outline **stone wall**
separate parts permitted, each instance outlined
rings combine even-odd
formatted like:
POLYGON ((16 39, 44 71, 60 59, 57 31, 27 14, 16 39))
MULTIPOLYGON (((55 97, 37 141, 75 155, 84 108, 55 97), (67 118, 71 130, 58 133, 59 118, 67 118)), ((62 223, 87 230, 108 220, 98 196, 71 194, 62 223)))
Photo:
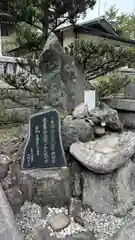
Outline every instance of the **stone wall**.
POLYGON ((110 106, 110 107, 115 109, 117 110, 121 121, 124 126, 125 127, 133 129, 135 128, 135 99, 131 99, 117 98, 107 98, 103 100, 110 106))
POLYGON ((14 122, 16 123, 27 122, 29 118, 29 117, 34 111, 33 107, 32 107, 35 103, 38 104, 39 100, 39 99, 34 97, 32 94, 26 93, 25 93, 22 91, 9 88, 0 88, 0 124, 3 123, 10 123, 14 122), (22 104, 17 103, 8 98, 8 95, 10 95, 13 97, 18 97, 18 100, 21 99, 22 104))

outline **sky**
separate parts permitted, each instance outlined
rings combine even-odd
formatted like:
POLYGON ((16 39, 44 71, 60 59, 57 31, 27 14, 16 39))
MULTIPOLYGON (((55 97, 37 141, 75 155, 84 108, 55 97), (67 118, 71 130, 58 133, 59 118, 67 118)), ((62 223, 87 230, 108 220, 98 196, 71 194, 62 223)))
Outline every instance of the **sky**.
POLYGON ((96 5, 95 5, 93 10, 88 10, 88 12, 86 18, 82 21, 90 20, 94 18, 98 17, 98 11, 99 1, 100 1, 100 16, 104 15, 105 10, 106 10, 113 5, 115 5, 119 10, 119 12, 127 12, 132 13, 134 12, 135 14, 135 0, 125 0, 125 1, 123 0, 95 0, 97 1, 96 5))

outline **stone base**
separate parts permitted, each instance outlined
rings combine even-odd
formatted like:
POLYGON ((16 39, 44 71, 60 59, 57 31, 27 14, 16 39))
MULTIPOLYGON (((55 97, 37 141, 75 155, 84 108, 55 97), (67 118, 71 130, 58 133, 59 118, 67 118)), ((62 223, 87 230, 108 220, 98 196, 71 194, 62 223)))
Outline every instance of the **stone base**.
POLYGON ((45 205, 49 205, 55 207, 61 207, 65 205, 68 205, 70 200, 71 195, 70 186, 70 178, 69 169, 67 168, 63 168, 59 169, 55 169, 51 170, 45 169, 25 170, 21 171, 20 174, 20 181, 19 185, 25 200, 34 202, 38 204, 45 205))
POLYGON ((130 161, 127 165, 110 174, 97 174, 90 171, 87 171, 83 172, 83 188, 82 199, 83 205, 89 206, 93 211, 101 213, 113 214, 120 217, 126 215, 128 211, 128 210, 132 209, 133 205, 135 201, 135 163, 134 163, 130 161))

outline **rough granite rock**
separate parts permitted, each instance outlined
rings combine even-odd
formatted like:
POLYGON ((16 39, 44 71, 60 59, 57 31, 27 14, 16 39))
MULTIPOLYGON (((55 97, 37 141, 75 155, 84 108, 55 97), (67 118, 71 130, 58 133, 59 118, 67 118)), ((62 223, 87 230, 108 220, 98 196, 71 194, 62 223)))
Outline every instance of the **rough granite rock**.
POLYGON ((40 56, 39 63, 40 61, 41 72, 43 77, 42 78, 42 88, 45 88, 47 86, 48 93, 46 97, 46 103, 60 110, 61 109, 70 114, 71 114, 75 106, 76 106, 82 102, 84 97, 84 74, 81 67, 78 62, 76 62, 73 56, 68 56, 70 55, 65 54, 58 39, 54 33, 51 33, 48 38, 46 42, 43 50, 40 56))
POLYGON ((76 119, 69 121, 65 119, 63 122, 62 127, 62 137, 64 149, 67 150, 72 144, 73 143, 79 140, 83 142, 85 142, 91 140, 92 140, 93 136, 93 129, 91 125, 83 119, 76 119))
POLYGON ((111 238, 109 239, 112 240, 135 240, 135 219, 133 220, 132 220, 123 226, 120 230, 121 231, 119 231, 111 238))
POLYGON ((82 103, 78 105, 74 110, 72 114, 74 118, 82 119, 88 116, 88 110, 85 104, 83 103, 82 103))
POLYGON ((62 168, 60 169, 49 170, 45 169, 38 169, 23 171, 20 172, 20 180, 19 185, 20 189, 23 194, 24 199, 30 201, 34 202, 43 206, 48 205, 55 207, 61 207, 65 205, 68 205, 70 201, 71 192, 70 191, 70 180, 69 169, 67 168, 62 168))
POLYGON ((93 211, 101 213, 113 214, 116 216, 121 217, 126 215, 129 210, 131 210, 135 202, 135 164, 131 161, 123 167, 117 170, 110 174, 100 174, 94 173, 90 171, 83 171, 82 176, 83 184, 82 201, 83 205, 86 205, 90 207, 93 211))
POLYGON ((97 107, 90 111, 89 110, 89 115, 90 119, 94 122, 95 125, 98 125, 102 123, 100 122, 105 122, 106 128, 107 126, 110 130, 115 131, 121 132, 123 130, 123 126, 121 122, 120 121, 117 111, 109 107, 105 104, 101 104, 101 107, 97 107))
POLYGON ((109 173, 121 167, 125 164, 129 162, 130 159, 133 155, 135 151, 135 133, 130 131, 126 131, 119 134, 117 133, 113 133, 109 135, 107 135, 99 139, 85 143, 79 142, 73 143, 70 148, 70 152, 72 156, 73 156, 87 168, 92 171, 94 172, 101 173, 109 173))
POLYGON ((48 223, 54 231, 59 231, 65 228, 70 224, 70 220, 69 217, 62 212, 63 213, 57 213, 56 215, 56 213, 49 217, 48 221, 47 221, 48 223))
POLYGON ((4 192, 0 184, 0 240, 23 240, 23 238, 20 234, 16 224, 14 216, 10 206, 7 200, 4 192))

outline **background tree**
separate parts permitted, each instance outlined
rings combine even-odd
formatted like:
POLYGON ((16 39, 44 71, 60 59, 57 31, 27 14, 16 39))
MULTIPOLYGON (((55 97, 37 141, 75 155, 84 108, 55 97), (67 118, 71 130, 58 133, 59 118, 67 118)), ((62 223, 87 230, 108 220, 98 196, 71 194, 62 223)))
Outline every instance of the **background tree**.
POLYGON ((119 13, 119 8, 118 10, 114 4, 112 7, 108 9, 105 13, 105 16, 106 20, 110 22, 113 27, 114 27, 116 31, 125 37, 133 39, 135 39, 135 14, 131 13, 119 13))
POLYGON ((13 29, 16 33, 16 40, 19 46, 19 49, 27 52, 36 53, 36 54, 43 49, 43 47, 47 39, 49 32, 54 31, 58 26, 67 21, 72 22, 70 23, 74 24, 81 13, 85 15, 87 9, 93 7, 96 1, 97 0, 6 0, 2 0, 0 4, 0 16, 1 18, 6 15, 9 20, 13 22, 13 29))

